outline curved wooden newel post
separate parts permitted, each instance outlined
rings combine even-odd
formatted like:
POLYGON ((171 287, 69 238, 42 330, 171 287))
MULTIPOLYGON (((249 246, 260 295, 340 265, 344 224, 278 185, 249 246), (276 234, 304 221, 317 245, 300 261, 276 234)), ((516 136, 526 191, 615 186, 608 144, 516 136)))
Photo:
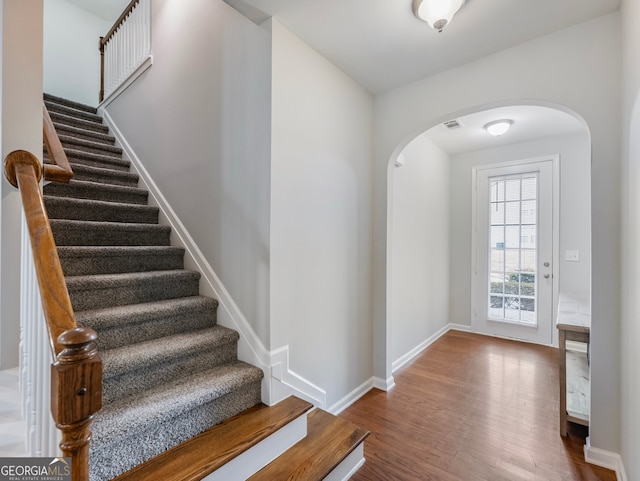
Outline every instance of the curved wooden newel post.
POLYGON ((63 432, 60 447, 64 457, 72 457, 72 481, 89 481, 89 445, 91 438, 91 422, 94 414, 102 407, 102 365, 95 342, 97 335, 91 328, 76 328, 63 332, 57 342, 65 348, 57 355, 57 361, 52 365, 51 386, 51 409, 56 426, 63 432))

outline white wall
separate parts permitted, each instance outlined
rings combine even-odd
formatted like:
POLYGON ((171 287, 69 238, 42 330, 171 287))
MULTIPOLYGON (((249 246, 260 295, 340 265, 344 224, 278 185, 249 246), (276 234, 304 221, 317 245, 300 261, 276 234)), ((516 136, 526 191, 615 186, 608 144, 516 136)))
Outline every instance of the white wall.
POLYGON ((98 46, 99 38, 107 33, 113 22, 102 19, 64 0, 45 0, 44 5, 44 92, 93 106, 97 106, 100 83, 100 56, 98 46))
POLYGON ((387 168, 390 159, 399 153, 410 139, 438 123, 482 107, 496 107, 527 99, 537 99, 563 106, 576 112, 587 122, 592 138, 592 267, 593 271, 591 371, 592 379, 592 397, 591 440, 593 447, 619 452, 619 345, 619 197, 620 173, 619 124, 620 55, 619 14, 615 13, 572 27, 558 31, 485 58, 377 96, 375 100, 375 135, 374 226, 374 342, 375 374, 380 377, 386 376, 390 370, 388 351, 386 289, 388 279, 386 269, 387 243, 387 168))
POLYGON ((106 109, 145 166, 149 173, 265 346, 269 349, 269 291, 270 129, 270 37, 267 31, 257 26, 220 0, 196 0, 185 3, 177 0, 154 0, 152 8, 152 48, 155 64, 106 109))
MULTIPOLYGON (((560 154, 560 228, 559 236, 560 266, 560 292, 570 292, 582 295, 587 300, 590 296, 591 260, 591 217, 590 194, 591 147, 588 133, 566 136, 560 136, 529 142, 461 154, 452 157, 451 178, 451 252, 451 323, 471 325, 471 291, 472 181, 472 167, 560 154), (564 253, 567 249, 580 251, 580 262, 568 262, 564 260, 564 253)), ((554 340, 558 334, 554 328, 554 340)))
POLYGON ((371 285, 372 113, 373 103, 369 94, 323 57, 309 47, 276 21, 272 21, 273 52, 272 109, 271 291, 272 347, 290 345, 290 369, 326 390, 328 407, 334 404, 371 377, 371 285))
POLYGON ((640 479, 640 436, 640 410, 637 405, 640 398, 640 308, 640 299, 638 295, 640 288, 640 196, 637 189, 640 184, 640 62, 637 54, 640 49, 640 32, 637 27, 640 20, 640 0, 624 0, 622 6, 623 74, 623 135, 622 204, 623 208, 622 277, 621 367, 621 438, 622 454, 628 480, 640 479))
MULTIPOLYGON (((1 114, 1 144, 2 160, 13 150, 28 150, 42 160, 42 0, 27 2, 1 1, 2 15, 1 43, 2 47, 1 114)), ((0 329, 1 348, 0 369, 18 366, 19 327, 20 323, 20 265, 22 205, 19 192, 7 182, 3 174, 0 183, 1 204, 0 215, 0 329)))
POLYGON ((395 369, 399 360, 423 343, 449 323, 449 259, 450 251, 449 224, 450 220, 449 201, 449 183, 450 157, 425 136, 419 136, 402 151, 406 165, 392 169, 392 223, 391 227, 392 245, 389 259, 390 279, 390 300, 392 348, 392 357, 395 369))

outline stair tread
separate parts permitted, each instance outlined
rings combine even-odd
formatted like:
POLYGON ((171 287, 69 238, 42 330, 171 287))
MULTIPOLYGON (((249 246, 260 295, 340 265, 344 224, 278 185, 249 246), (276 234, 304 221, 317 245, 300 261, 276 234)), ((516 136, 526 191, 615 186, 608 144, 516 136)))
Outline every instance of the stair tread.
POLYGON ((67 114, 55 111, 50 111, 49 113, 52 120, 55 124, 59 124, 75 126, 81 125, 83 129, 87 130, 91 130, 102 133, 107 134, 109 130, 108 126, 93 121, 80 118, 67 114))
POLYGON ((94 112, 91 112, 83 108, 79 108, 75 105, 71 105, 57 102, 50 101, 45 99, 45 104, 49 112, 57 112, 77 118, 101 124, 103 120, 101 116, 94 112))
POLYGON ((114 229, 130 231, 145 231, 149 230, 170 232, 171 228, 168 226, 154 224, 140 223, 126 223, 116 222, 94 221, 73 220, 63 219, 51 219, 50 222, 52 226, 62 225, 67 229, 85 230, 88 228, 107 230, 112 230, 114 229))
POLYGON ((324 478, 369 435, 368 431, 362 429, 350 422, 319 409, 315 409, 308 416, 308 432, 307 436, 271 463, 246 480, 248 481, 299 480, 316 481, 324 478))
POLYGON ((59 258, 68 257, 116 257, 126 255, 133 255, 137 257, 142 256, 154 256, 172 254, 184 254, 185 249, 180 247, 168 246, 59 246, 58 249, 59 258))
POLYGON ((79 138, 71 135, 59 134, 59 139, 63 145, 68 144, 77 146, 81 146, 89 148, 111 152, 115 154, 122 155, 123 151, 121 147, 117 147, 117 146, 89 140, 79 138))
POLYGON ((193 354, 197 354, 221 345, 238 342, 239 336, 236 331, 218 325, 207 328, 163 337, 156 339, 102 351, 101 356, 103 363, 103 379, 120 376, 131 370, 134 365, 136 369, 145 368, 174 358, 185 357, 193 354))
POLYGON ((198 436, 183 443, 117 477, 112 481, 156 481, 160 478, 164 481, 193 481, 200 480, 302 415, 312 408, 312 404, 292 396, 271 407, 258 405, 211 428, 198 436))
POLYGON ((96 199, 91 199, 46 195, 43 196, 45 203, 56 204, 65 204, 78 207, 83 206, 95 206, 96 208, 111 209, 123 209, 131 211, 158 212, 160 208, 143 204, 131 204, 105 201, 96 199))
POLYGON ((127 223, 157 224, 158 220, 159 208, 142 204, 134 204, 88 198, 80 198, 50 195, 44 195, 43 197, 49 218, 54 219, 97 221, 127 223))
POLYGON ((107 133, 97 132, 93 130, 89 130, 79 127, 65 124, 57 122, 52 119, 55 128, 58 133, 63 132, 74 134, 74 136, 84 137, 88 137, 95 140, 108 145, 115 145, 115 137, 107 133))
POLYGON ((71 276, 65 277, 69 290, 75 289, 88 290, 98 288, 112 288, 126 286, 129 284, 137 282, 157 282, 163 279, 170 278, 179 278, 191 279, 200 277, 200 273, 196 271, 191 271, 182 269, 171 270, 108 274, 71 276))
POLYGON ((119 164, 129 167, 130 165, 130 161, 122 158, 122 154, 110 153, 96 153, 72 148, 68 147, 64 147, 65 152, 69 158, 88 159, 102 161, 106 163, 119 164))
POLYGON ((98 444, 128 437, 143 429, 166 421, 227 394, 245 384, 260 381, 264 375, 260 369, 240 361, 231 363, 195 373, 189 373, 182 377, 129 397, 121 399, 106 405, 95 415, 92 425, 92 444, 98 444))
MULTIPOLYGON (((137 187, 108 184, 97 182, 78 180, 71 179, 68 184, 62 184, 65 186, 77 189, 85 189, 97 191, 105 191, 117 193, 129 193, 146 197, 148 195, 148 191, 137 187)), ((60 184, 52 184, 45 185, 45 195, 50 195, 46 191, 52 189, 47 189, 47 187, 56 186, 60 184)))
POLYGON ((47 102, 58 104, 71 106, 79 110, 84 110, 91 113, 97 113, 97 108, 89 105, 67 99, 47 93, 43 93, 43 99, 47 102))
POLYGON ((110 169, 82 164, 74 163, 70 161, 74 174, 81 172, 92 173, 102 175, 107 177, 111 176, 123 178, 128 178, 137 183, 139 178, 138 174, 127 171, 110 169))
POLYGON ((163 300, 132 305, 118 306, 76 312, 76 320, 79 325, 92 327, 98 330, 120 325, 124 318, 131 317, 138 323, 149 321, 162 317, 166 317, 189 308, 193 309, 208 308, 215 310, 218 305, 218 301, 214 299, 202 296, 192 296, 179 298, 163 300))

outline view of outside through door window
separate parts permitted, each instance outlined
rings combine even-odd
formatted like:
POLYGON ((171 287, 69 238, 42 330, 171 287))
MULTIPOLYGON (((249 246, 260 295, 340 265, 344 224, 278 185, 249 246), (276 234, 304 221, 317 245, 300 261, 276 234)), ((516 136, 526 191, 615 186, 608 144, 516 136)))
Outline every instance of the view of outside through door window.
POLYGON ((491 319, 533 325, 537 325, 536 308, 536 256, 537 204, 537 173, 502 177, 493 177, 489 179, 490 195, 490 229, 489 310, 488 314, 491 319))

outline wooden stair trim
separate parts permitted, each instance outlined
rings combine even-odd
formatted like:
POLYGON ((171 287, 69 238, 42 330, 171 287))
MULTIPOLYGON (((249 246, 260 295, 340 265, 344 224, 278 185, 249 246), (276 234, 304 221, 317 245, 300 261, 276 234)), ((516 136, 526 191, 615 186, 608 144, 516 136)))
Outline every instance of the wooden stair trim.
POLYGON ((246 481, 300 480, 311 481, 324 479, 328 475, 348 456, 361 444, 370 433, 347 421, 319 409, 315 409, 308 416, 308 432, 307 437, 292 447, 288 451, 251 477, 246 481))
POLYGON ((262 404, 251 408, 223 422, 119 476, 111 481, 198 481, 210 474, 311 409, 312 404, 292 396, 271 407, 262 404))

